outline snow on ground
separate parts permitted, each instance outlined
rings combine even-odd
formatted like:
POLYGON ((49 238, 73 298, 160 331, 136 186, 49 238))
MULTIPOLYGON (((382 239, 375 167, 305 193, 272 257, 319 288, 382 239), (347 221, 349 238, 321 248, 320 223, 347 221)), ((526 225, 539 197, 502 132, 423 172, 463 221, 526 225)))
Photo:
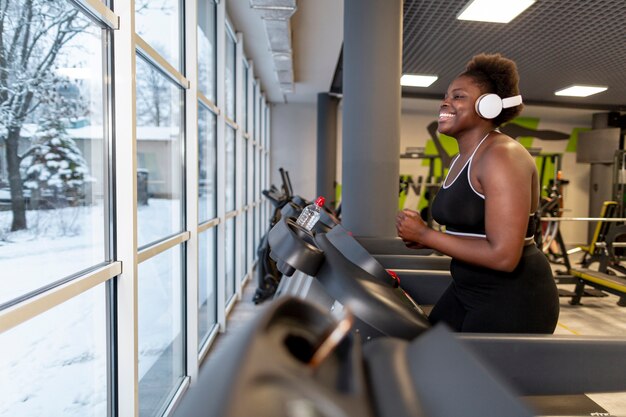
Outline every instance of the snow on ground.
MULTIPOLYGON (((106 416, 107 376, 105 288, 101 285, 27 322, 0 335, 0 417, 60 416, 79 417, 106 416)), ((6 302, 20 295, 104 261, 104 218, 102 205, 28 212, 29 231, 10 233, 11 211, 0 211, 0 303, 6 302)), ((180 251, 173 249, 141 264, 139 268, 139 378, 143 376, 159 358, 161 354, 181 332, 181 282, 180 251)), ((163 238, 180 230, 178 223, 180 208, 179 201, 151 199, 149 205, 138 209, 138 241, 143 244, 163 238)))

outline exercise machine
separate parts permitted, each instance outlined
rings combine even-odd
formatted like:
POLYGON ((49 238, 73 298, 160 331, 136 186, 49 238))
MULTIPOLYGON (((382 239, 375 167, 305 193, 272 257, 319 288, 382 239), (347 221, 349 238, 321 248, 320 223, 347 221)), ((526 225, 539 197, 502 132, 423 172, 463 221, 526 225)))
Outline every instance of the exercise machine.
MULTIPOLYGON (((256 269, 257 283, 257 288, 253 297, 253 301, 256 305, 272 297, 275 293, 281 280, 282 274, 277 268, 275 262, 269 257, 270 249, 268 239, 268 233, 265 233, 259 243, 257 250, 257 257, 258 261, 256 269)), ((294 198, 292 187, 288 172, 282 168, 279 168, 282 184, 280 190, 273 185, 267 190, 263 190, 262 194, 270 201, 274 208, 273 214, 270 219, 270 229, 281 219, 281 211, 284 206, 291 203, 294 198)))
POLYGON ((254 319, 217 349, 200 371, 198 380, 189 389, 173 413, 174 417, 233 417, 237 416, 282 417, 307 416, 343 417, 446 417, 453 416, 476 417, 517 417, 538 415, 607 415, 606 411, 598 407, 585 410, 586 414, 574 409, 576 397, 582 393, 626 391, 626 380, 618 370, 626 367, 626 341, 577 337, 488 335, 484 334, 463 335, 453 334, 443 326, 436 326, 412 340, 381 338, 362 344, 358 333, 353 331, 350 310, 337 316, 303 300, 285 298, 264 306, 254 319), (579 366, 571 367, 572 360, 579 366), (214 383, 217 375, 220 383, 214 383))

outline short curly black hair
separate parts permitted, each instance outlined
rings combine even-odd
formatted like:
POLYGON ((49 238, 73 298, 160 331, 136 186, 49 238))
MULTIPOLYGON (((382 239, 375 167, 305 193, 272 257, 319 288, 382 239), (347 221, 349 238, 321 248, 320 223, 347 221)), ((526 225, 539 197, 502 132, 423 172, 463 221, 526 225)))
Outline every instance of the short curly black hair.
MULTIPOLYGON (((473 78, 478 85, 487 93, 494 93, 503 98, 515 96, 519 94, 519 76, 515 62, 498 54, 487 54, 483 53, 473 57, 467 64, 465 70, 460 76, 465 76, 473 78)), ((523 105, 513 107, 504 109, 493 121, 497 127, 511 120, 520 114, 523 108, 523 105)))

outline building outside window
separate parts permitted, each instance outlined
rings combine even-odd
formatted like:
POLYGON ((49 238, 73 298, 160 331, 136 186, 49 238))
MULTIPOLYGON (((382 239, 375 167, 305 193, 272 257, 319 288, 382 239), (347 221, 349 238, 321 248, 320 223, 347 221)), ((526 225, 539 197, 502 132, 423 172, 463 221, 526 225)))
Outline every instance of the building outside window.
POLYGON ((259 83, 252 87, 253 71, 237 52, 238 43, 222 2, 199 0, 193 22, 197 22, 197 51, 185 51, 183 0, 118 0, 114 10, 106 0, 2 1, 0 56, 10 58, 1 62, 0 93, 0 270, 8 272, 0 275, 0 346, 4 346, 0 360, 0 416, 111 416, 138 405, 140 416, 162 416, 190 376, 184 308, 196 308, 187 298, 185 283, 197 278, 198 352, 205 351, 226 314, 217 307, 230 308, 238 287, 236 271, 250 272, 259 232, 252 233, 253 218, 258 229, 258 205, 261 168, 259 130, 252 125, 258 118, 259 83), (198 129, 197 184, 185 184, 187 152, 186 137, 198 129), (119 292, 126 288, 120 259, 124 258, 124 268, 136 282, 136 310, 119 292), (24 319, 8 313, 17 307, 36 308, 41 298, 47 305, 24 319), (137 362, 138 381, 117 365, 122 358, 137 362), (186 224, 187 201, 198 206, 197 224, 186 224), (197 80, 186 80, 184 57, 197 65, 197 80), (185 109, 185 99, 198 102, 197 119, 185 109), (123 229, 124 219, 136 215, 136 228, 123 229), (138 393, 118 392, 119 385, 126 387, 138 383, 138 393), (243 88, 237 91, 237 64, 242 66, 243 88), (197 236, 197 258, 188 247, 194 232, 197 236), (118 80, 132 80, 136 88, 119 88, 118 80), (120 158, 119 149, 132 146, 131 156, 120 158), (117 36, 135 23, 133 37, 117 36), (226 34, 218 57, 217 33, 226 34), (134 327, 130 332, 118 323, 127 318, 134 327), (198 272, 188 273, 190 261, 198 263, 198 272), (217 91, 223 88, 224 100, 217 105, 217 91), (235 104, 242 101, 242 114, 235 115, 235 104), (120 184, 137 184, 120 193, 120 184), (218 143, 225 159, 218 164, 218 143), (123 121, 127 102, 130 116, 123 121), (121 310, 133 317, 117 317, 121 310), (218 67, 225 76, 217 80, 218 67), (134 332, 137 344, 127 337, 134 332), (249 240, 238 246, 240 237, 249 240), (218 177, 224 189, 218 190, 218 177))
MULTIPOLYGON (((2 62, 0 83, 0 252, 0 312, 22 304, 63 284, 82 280, 110 260, 109 242, 108 177, 109 173, 106 155, 108 144, 106 105, 110 99, 104 80, 106 72, 103 57, 109 54, 104 42, 110 35, 104 23, 96 23, 70 2, 39 2, 14 1, 2 3, 0 56, 7 58, 2 62)), ((0 416, 40 415, 105 416, 108 408, 108 363, 107 284, 100 284, 0 334, 0 370, 0 416)))

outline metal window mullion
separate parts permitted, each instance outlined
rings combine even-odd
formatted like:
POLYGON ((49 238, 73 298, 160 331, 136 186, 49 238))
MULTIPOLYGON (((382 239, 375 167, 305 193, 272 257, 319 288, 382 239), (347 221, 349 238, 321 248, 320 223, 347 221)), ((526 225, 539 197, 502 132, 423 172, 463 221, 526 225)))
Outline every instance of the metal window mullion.
POLYGON ((259 162, 257 148, 256 146, 254 149, 254 181, 253 185, 254 189, 254 206, 253 211, 254 215, 254 246, 258 248, 258 224, 259 222, 257 210, 258 210, 257 199, 257 190, 259 181, 258 176, 259 162))
POLYGON ((228 34, 231 38, 232 40, 236 42, 237 37, 234 28, 233 24, 232 24, 230 19, 227 14, 225 14, 224 23, 225 23, 225 27, 228 32, 228 34))
MULTIPOLYGON (((226 182, 225 163, 225 121, 224 117, 225 111, 224 107, 225 103, 225 58, 226 40, 225 21, 226 17, 225 2, 221 1, 217 4, 216 11, 217 18, 216 25, 216 57, 216 76, 217 80, 216 93, 218 108, 220 108, 220 113, 217 118, 217 213, 219 218, 223 219, 225 212, 225 186, 226 182)), ((225 222, 221 222, 217 227, 217 283, 216 287, 217 305, 217 321, 221 332, 226 330, 226 289, 225 246, 225 222)))
POLYGON ((116 260, 121 261, 123 265, 122 274, 118 277, 116 285, 117 297, 117 366, 118 373, 117 385, 118 405, 117 415, 135 417, 139 415, 138 381, 138 295, 137 240, 136 121, 136 87, 135 82, 136 60, 135 31, 134 21, 135 13, 133 1, 116 2, 115 12, 120 16, 120 28, 114 32, 114 95, 117 99, 114 108, 115 161, 116 217, 116 260))
MULTIPOLYGON (((264 151, 265 149, 265 119, 264 115, 265 111, 265 95, 266 94, 262 93, 260 99, 260 104, 259 108, 260 116, 260 132, 259 137, 262 145, 260 158, 261 162, 260 171, 260 190, 266 189, 266 163, 264 151)), ((261 226, 260 235, 262 235, 265 229, 266 224, 265 219, 265 205, 261 203, 260 212, 260 220, 261 226)))
POLYGON ((104 266, 95 269, 78 278, 69 281, 61 285, 54 287, 49 290, 0 311, 0 333, 4 332, 33 318, 109 280, 120 274, 122 269, 120 262, 113 262, 104 266))
POLYGON ((111 29, 115 30, 119 29, 119 17, 108 7, 100 0, 70 0, 70 2, 74 4, 95 20, 111 29))
MULTIPOLYGON (((114 69, 113 62, 113 30, 103 30, 103 39, 102 57, 104 78, 101 80, 103 92, 103 147, 103 188, 104 192, 103 203, 103 223, 105 246, 105 260, 110 261, 115 258, 116 250, 114 239, 115 235, 115 221, 114 216, 116 212, 114 178, 115 169, 114 156, 113 123, 114 107, 112 78, 114 69)), ((117 416, 117 381, 118 377, 117 362, 117 305, 115 280, 111 280, 106 283, 105 307, 106 321, 106 352, 107 402, 107 416, 117 416)), ((119 22, 117 15, 115 19, 119 22)))
MULTIPOLYGON (((178 406, 180 404, 191 384, 191 376, 184 376, 176 392, 161 415, 164 416, 170 416, 173 412, 178 406)), ((198 356, 195 354, 194 352, 194 356, 198 356)))
POLYGON ((237 294, 234 294, 234 295, 230 297, 226 304, 225 309, 225 314, 228 318, 229 315, 232 311, 237 301, 237 294))
MULTIPOLYGON (((247 79, 248 86, 247 91, 247 99, 246 99, 248 123, 248 132, 246 132, 248 136, 247 144, 248 148, 248 161, 245 161, 248 165, 247 191, 248 195, 247 202, 249 203, 253 201, 253 182, 254 174, 253 169, 250 169, 254 157, 253 152, 254 148, 253 147, 254 138, 251 132, 253 129, 253 94, 254 66, 252 61, 249 61, 248 68, 249 73, 247 79)), ((251 220, 248 225, 252 225, 251 220)), ((249 226, 250 230, 251 226, 249 226)))
POLYGON ((186 321, 186 363, 187 373, 193 382, 197 379, 199 370, 198 347, 198 300, 199 282, 198 251, 199 243, 197 227, 198 223, 198 127, 198 105, 199 95, 198 91, 197 50, 197 0, 185 0, 185 38, 186 42, 185 55, 185 61, 186 74, 190 87, 186 92, 185 98, 186 108, 185 180, 186 190, 186 229, 190 231, 186 247, 186 321))
POLYGON ((219 218, 215 218, 210 220, 199 225, 198 224, 197 233, 200 234, 209 229, 221 223, 221 219, 219 218))
MULTIPOLYGON (((271 180, 272 165, 271 150, 271 109, 268 105, 267 112, 267 120, 266 124, 267 134, 267 149, 266 156, 267 160, 266 169, 267 187, 269 187, 271 180)), ((270 219, 272 207, 268 204, 268 209, 267 217, 268 224, 270 219)))
POLYGON ((262 144, 260 137, 260 101, 261 99, 260 80, 256 78, 255 89, 255 96, 254 105, 255 119, 254 138, 257 143, 262 144))
POLYGON ((204 95, 201 91, 197 91, 197 97, 198 99, 206 108, 217 116, 219 116, 220 112, 220 110, 215 103, 214 103, 204 95))
POLYGON ((265 117, 264 119, 265 103, 264 94, 262 94, 259 109, 260 126, 259 129, 260 130, 259 135, 259 139, 263 150, 265 147, 265 117))
POLYGON ((238 124, 227 116, 224 116, 225 123, 230 127, 235 130, 238 130, 239 128, 238 124))
POLYGON ((269 103, 266 106, 265 114, 266 124, 265 128, 266 130, 266 141, 265 145, 266 151, 269 154, 271 151, 271 139, 271 107, 269 103))
MULTIPOLYGON (((270 106, 266 101, 265 116, 265 148, 266 146, 265 155, 266 161, 265 170, 266 168, 265 176, 266 182, 264 187, 269 188, 271 181, 271 168, 270 135, 270 106)), ((271 206, 266 199, 266 224, 269 224, 271 213, 271 206)))
POLYGON ((246 133, 250 139, 254 140, 252 132, 253 126, 253 97, 254 67, 253 63, 250 59, 248 62, 248 73, 247 82, 248 86, 247 91, 247 97, 246 102, 247 110, 246 115, 248 119, 247 125, 247 129, 246 133))
POLYGON ((225 221, 229 220, 234 217, 240 214, 240 210, 235 209, 226 213, 225 213, 224 217, 225 221))
POLYGON ((219 326, 213 326, 213 327, 210 331, 206 341, 201 348, 198 354, 199 360, 201 364, 205 358, 210 350, 210 348, 219 333, 219 326))
POLYGON ((160 254, 189 240, 190 236, 190 231, 184 231, 182 232, 139 251, 137 263, 141 263, 150 259, 160 254))
MULTIPOLYGON (((236 170, 236 193, 235 206, 238 210, 238 214, 241 213, 241 208, 244 204, 243 185, 244 180, 242 176, 244 166, 242 160, 244 154, 243 150, 244 140, 242 134, 242 128, 246 123, 242 120, 243 106, 245 102, 243 98, 243 76, 245 69, 243 65, 237 64, 235 68, 235 119, 241 123, 236 130, 235 134, 236 148, 235 162, 236 170)), ((242 279, 240 279, 244 274, 244 267, 240 254, 243 253, 243 236, 244 236, 242 216, 238 215, 235 221, 235 229, 236 233, 235 240, 235 290, 239 300, 242 296, 242 279)), ((244 45, 242 33, 236 33, 236 52, 235 63, 242 63, 244 56, 244 45)))
POLYGON ((189 81, 181 72, 176 69, 163 57, 142 38, 137 34, 134 35, 137 53, 153 65, 155 66, 164 74, 174 82, 184 89, 190 89, 189 81))
MULTIPOLYGON (((248 167, 247 172, 247 210, 246 214, 247 218, 247 228, 246 232, 247 236, 246 239, 248 248, 255 248, 252 244, 253 240, 253 211, 252 207, 253 197, 253 169, 251 169, 252 164, 250 162, 253 157, 253 148, 252 139, 246 140, 247 152, 247 159, 246 163, 248 167)), ((255 251, 253 250, 247 250, 247 269, 250 271, 255 251)), ((248 96, 250 96, 251 88, 248 91, 248 96)), ((250 107, 248 103, 248 108, 250 107)))

